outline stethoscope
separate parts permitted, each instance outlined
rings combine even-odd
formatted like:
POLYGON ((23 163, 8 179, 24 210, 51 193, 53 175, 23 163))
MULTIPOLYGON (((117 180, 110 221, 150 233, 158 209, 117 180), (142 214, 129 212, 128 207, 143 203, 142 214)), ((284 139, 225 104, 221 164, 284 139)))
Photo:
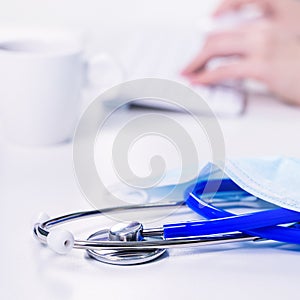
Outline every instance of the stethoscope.
POLYGON ((300 213, 290 210, 278 207, 246 214, 236 215, 221 208, 224 205, 232 207, 242 206, 255 207, 256 201, 260 201, 268 207, 270 205, 243 190, 229 178, 220 180, 200 181, 195 185, 186 189, 184 201, 158 203, 151 203, 140 205, 131 205, 119 207, 105 208, 106 209, 74 213, 47 220, 40 220, 34 227, 34 234, 43 244, 47 244, 51 249, 60 254, 65 254, 73 249, 85 249, 90 257, 105 263, 120 265, 130 265, 143 263, 151 261, 161 256, 170 248, 210 245, 246 241, 273 240, 288 243, 300 244, 300 230, 297 222, 300 222, 300 213), (85 240, 76 240, 71 232, 56 227, 63 224, 80 219, 122 212, 169 208, 187 206, 206 219, 172 224, 165 224, 160 228, 144 228, 140 222, 132 222, 118 223, 109 229, 102 229, 92 234, 85 240))

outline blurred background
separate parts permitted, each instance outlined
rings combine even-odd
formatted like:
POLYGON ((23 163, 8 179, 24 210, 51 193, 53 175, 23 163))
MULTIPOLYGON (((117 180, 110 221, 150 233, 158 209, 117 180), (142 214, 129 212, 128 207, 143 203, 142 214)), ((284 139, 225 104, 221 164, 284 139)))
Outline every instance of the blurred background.
POLYGON ((141 1, 135 0, 123 1, 119 0, 111 1, 104 1, 90 0, 86 1, 54 0, 38 1, 32 0, 20 1, 15 0, 11 1, 1 1, 0 22, 1 27, 34 27, 69 28, 84 32, 86 36, 87 42, 86 46, 88 51, 94 51, 99 50, 108 51, 113 54, 119 54, 119 47, 123 47, 127 39, 131 37, 136 32, 140 32, 141 28, 155 28, 162 30, 173 28, 196 28, 196 22, 202 16, 206 16, 213 8, 217 0, 204 2, 199 5, 199 1, 194 0, 182 1, 172 1, 168 0, 162 1, 157 0, 151 1, 141 1))
POLYGON ((72 27, 89 32, 95 40, 94 42, 105 47, 107 41, 113 42, 110 38, 110 34, 120 33, 120 40, 123 35, 137 29, 141 26, 161 27, 178 26, 189 26, 194 24, 196 20, 203 16, 208 15, 218 1, 219 0, 207 1, 200 4, 197 0, 177 1, 164 0, 166 1, 153 0, 152 2, 132 0, 124 1, 119 0, 111 1, 101 1, 91 0, 83 1, 55 0, 37 1, 31 0, 21 1, 14 0, 10 1, 1 1, 0 21, 2 26, 13 26, 17 25, 26 26, 41 26, 72 27))

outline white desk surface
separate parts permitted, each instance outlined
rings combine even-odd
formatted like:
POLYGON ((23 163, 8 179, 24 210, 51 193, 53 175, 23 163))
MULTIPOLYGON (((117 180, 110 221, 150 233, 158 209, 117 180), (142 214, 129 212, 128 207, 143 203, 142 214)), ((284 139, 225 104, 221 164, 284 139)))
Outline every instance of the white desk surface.
MULTIPOLYGON (((263 244, 238 244, 169 252, 169 256, 149 264, 125 267, 113 266, 86 259, 83 252, 74 250, 67 256, 56 255, 33 239, 31 232, 33 219, 40 211, 46 211, 52 216, 83 209, 91 209, 79 190, 73 172, 71 144, 42 149, 12 146, 2 139, 0 150, 0 187, 1 205, 0 216, 1 252, 0 291, 1 299, 166 299, 293 299, 299 292, 300 258, 300 247, 293 245, 270 247, 263 244)), ((224 132, 227 156, 290 155, 300 156, 300 110, 283 105, 272 100, 251 97, 246 115, 240 118, 219 120, 224 132)))

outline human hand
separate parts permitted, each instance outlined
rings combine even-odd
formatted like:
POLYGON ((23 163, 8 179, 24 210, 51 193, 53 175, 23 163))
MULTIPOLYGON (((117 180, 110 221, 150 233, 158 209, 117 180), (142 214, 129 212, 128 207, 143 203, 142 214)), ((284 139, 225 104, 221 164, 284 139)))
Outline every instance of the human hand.
POLYGON ((299 20, 300 16, 300 5, 299 1, 293 0, 223 0, 214 12, 214 16, 217 17, 231 11, 236 11, 240 9, 249 4, 253 4, 259 8, 263 12, 264 17, 281 26, 289 31, 300 35, 300 24, 299 20))
POLYGON ((271 91, 280 96, 287 101, 300 105, 300 85, 298 80, 300 72, 300 39, 293 34, 289 33, 281 27, 266 21, 261 21, 256 23, 245 25, 233 30, 213 34, 208 37, 202 50, 188 66, 183 70, 182 74, 193 84, 205 84, 209 85, 216 84, 229 79, 235 79, 252 78, 263 82, 268 86, 271 91), (215 57, 232 56, 233 54, 236 58, 234 61, 228 64, 212 70, 207 69, 206 66, 209 60, 215 57))

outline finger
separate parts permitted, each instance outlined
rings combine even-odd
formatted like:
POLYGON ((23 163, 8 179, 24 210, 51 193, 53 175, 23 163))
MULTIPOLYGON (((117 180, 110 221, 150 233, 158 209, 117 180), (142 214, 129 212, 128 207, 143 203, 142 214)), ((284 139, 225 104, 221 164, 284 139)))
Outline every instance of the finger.
POLYGON ((244 41, 246 35, 241 35, 241 33, 236 31, 237 32, 229 32, 217 34, 209 37, 208 38, 203 48, 197 56, 186 66, 182 72, 182 75, 187 76, 191 75, 205 67, 206 63, 211 59, 215 57, 223 56, 236 55, 245 55, 248 50, 244 41))
POLYGON ((257 71, 258 69, 253 66, 249 61, 243 60, 243 61, 232 63, 229 65, 223 66, 213 70, 203 72, 196 75, 192 78, 189 79, 192 84, 199 84, 210 85, 217 84, 224 81, 231 79, 237 79, 250 78, 261 79, 257 71))
POLYGON ((213 16, 218 16, 227 12, 237 10, 244 6, 248 4, 256 4, 261 7, 263 7, 268 0, 224 0, 215 10, 213 13, 213 16))

